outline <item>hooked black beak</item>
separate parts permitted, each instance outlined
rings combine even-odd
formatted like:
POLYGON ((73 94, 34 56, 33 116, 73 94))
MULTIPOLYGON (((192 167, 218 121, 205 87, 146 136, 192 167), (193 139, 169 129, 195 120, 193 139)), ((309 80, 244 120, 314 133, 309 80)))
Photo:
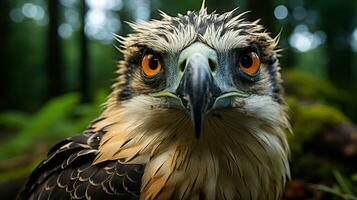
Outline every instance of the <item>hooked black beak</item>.
POLYGON ((177 90, 177 93, 181 99, 184 106, 190 111, 191 117, 194 127, 195 133, 198 139, 200 135, 203 127, 204 118, 212 106, 216 98, 219 93, 219 88, 215 85, 214 80, 211 69, 213 62, 210 63, 208 57, 202 54, 198 53, 194 53, 186 60, 186 64, 181 81, 177 90))

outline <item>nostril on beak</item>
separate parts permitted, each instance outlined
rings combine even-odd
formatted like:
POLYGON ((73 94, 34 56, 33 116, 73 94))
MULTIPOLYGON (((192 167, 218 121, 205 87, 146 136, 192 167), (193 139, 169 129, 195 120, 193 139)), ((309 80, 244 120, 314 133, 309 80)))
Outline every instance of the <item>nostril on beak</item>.
POLYGON ((186 59, 182 61, 179 66, 180 71, 183 72, 185 69, 187 60, 186 59))
MULTIPOLYGON (((217 64, 214 60, 209 58, 208 60, 210 69, 213 73, 216 69, 217 65, 217 64)), ((186 66, 187 61, 186 59, 184 60, 179 64, 179 68, 182 73, 184 71, 186 66)))
POLYGON ((217 63, 213 60, 209 58, 209 65, 212 73, 213 72, 216 70, 217 63))

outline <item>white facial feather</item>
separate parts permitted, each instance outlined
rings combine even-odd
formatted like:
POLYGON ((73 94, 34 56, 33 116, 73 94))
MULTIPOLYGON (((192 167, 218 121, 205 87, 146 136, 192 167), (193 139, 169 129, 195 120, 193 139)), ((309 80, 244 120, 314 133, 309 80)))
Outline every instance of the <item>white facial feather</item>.
MULTIPOLYGON (((115 122, 108 130, 102 141, 98 156, 97 162, 112 159, 126 159, 126 163, 137 163, 146 164, 142 186, 142 199, 164 199, 163 195, 171 195, 175 191, 183 199, 202 193, 220 199, 224 196, 228 199, 258 199, 269 197, 268 199, 278 199, 287 177, 289 177, 288 156, 288 149, 284 130, 289 127, 285 112, 285 108, 267 96, 253 96, 238 100, 243 102, 237 102, 237 107, 233 109, 217 110, 214 115, 209 114, 205 121, 202 136, 199 140, 195 136, 189 115, 182 110, 167 109, 160 106, 164 103, 157 98, 141 95, 114 107, 108 107, 103 116, 109 120, 115 122)), ((96 128, 100 129, 102 125, 98 123, 96 128)))

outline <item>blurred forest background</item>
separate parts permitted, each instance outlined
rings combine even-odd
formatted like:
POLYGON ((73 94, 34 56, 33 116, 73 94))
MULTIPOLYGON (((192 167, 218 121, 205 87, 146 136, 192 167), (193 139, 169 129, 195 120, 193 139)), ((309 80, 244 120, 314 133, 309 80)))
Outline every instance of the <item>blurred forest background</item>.
MULTIPOLYGON (((104 101, 115 78, 116 62, 122 57, 114 48, 112 33, 125 35, 131 31, 125 21, 141 23, 152 18, 160 19, 157 10, 162 10, 172 15, 200 8, 201 0, 59 0, 0 0, 0 178, 0 192, 3 199, 12 199, 29 173, 45 156, 50 146, 62 139, 81 132, 100 112, 100 106, 104 101)), ((289 134, 291 149, 292 180, 288 184, 284 193, 284 199, 357 199, 357 89, 357 0, 351 0, 263 0, 224 0, 218 1, 206 0, 209 12, 216 10, 220 13, 239 7, 238 12, 253 10, 246 17, 251 20, 262 18, 262 22, 274 36, 281 33, 280 47, 284 50, 281 59, 287 101, 291 108, 290 115, 294 134, 289 134)))

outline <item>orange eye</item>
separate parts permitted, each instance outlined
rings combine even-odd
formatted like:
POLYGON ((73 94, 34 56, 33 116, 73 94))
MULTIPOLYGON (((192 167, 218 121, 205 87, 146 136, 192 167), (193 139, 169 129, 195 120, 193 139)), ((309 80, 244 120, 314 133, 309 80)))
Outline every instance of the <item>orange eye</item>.
POLYGON ((144 74, 150 77, 151 76, 153 76, 157 74, 161 71, 161 65, 160 61, 157 57, 152 54, 146 54, 142 60, 141 65, 144 74))
POLYGON ((241 56, 239 64, 240 64, 240 69, 244 71, 246 73, 250 75, 254 75, 259 71, 260 67, 260 60, 258 54, 254 52, 248 52, 250 53, 246 53, 241 56))

